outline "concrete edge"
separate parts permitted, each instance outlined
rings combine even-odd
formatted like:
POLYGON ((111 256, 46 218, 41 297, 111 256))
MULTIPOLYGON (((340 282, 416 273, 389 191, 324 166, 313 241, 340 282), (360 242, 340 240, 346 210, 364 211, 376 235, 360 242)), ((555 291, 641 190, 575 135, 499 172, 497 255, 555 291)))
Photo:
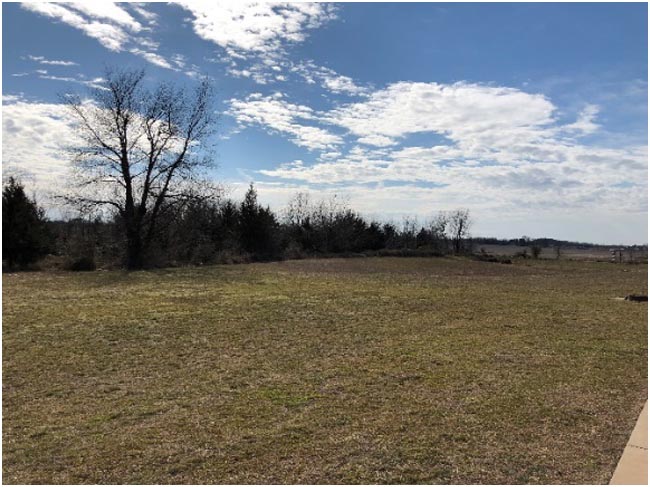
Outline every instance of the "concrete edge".
POLYGON ((646 401, 626 446, 610 481, 610 485, 648 485, 648 403, 646 401))

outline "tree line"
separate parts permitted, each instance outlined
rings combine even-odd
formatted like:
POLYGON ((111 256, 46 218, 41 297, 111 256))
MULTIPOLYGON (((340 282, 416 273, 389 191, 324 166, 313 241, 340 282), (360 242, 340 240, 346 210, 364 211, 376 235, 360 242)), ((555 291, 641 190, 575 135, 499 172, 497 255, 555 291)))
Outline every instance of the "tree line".
MULTIPOLYGON (((259 203, 257 189, 251 184, 241 202, 221 197, 192 199, 181 205, 164 206, 154 237, 141 257, 140 267, 150 267, 262 261, 336 255, 421 255, 440 256, 452 253, 465 253, 472 249, 468 238, 471 222, 468 210, 439 213, 426 224, 418 225, 416 218, 405 218, 400 224, 368 220, 337 197, 314 202, 307 193, 297 193, 283 210, 276 212, 259 203)), ((70 270, 91 270, 97 267, 131 267, 129 244, 122 216, 117 211, 107 216, 87 215, 67 220, 48 221, 43 210, 34 200, 27 197, 23 186, 11 177, 3 190, 3 256, 9 268, 26 267, 47 255, 58 257, 60 266, 70 270)))

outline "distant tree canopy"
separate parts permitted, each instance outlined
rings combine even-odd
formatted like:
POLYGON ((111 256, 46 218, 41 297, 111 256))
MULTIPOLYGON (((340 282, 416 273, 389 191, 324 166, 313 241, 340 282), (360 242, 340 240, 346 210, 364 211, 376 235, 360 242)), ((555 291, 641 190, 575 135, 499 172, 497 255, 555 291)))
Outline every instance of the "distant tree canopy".
POLYGON ((18 266, 23 268, 36 261, 50 250, 52 242, 52 237, 48 230, 43 209, 39 207, 35 201, 28 198, 25 192, 23 185, 13 178, 9 178, 7 184, 3 186, 2 201, 3 258, 10 269, 18 266))
POLYGON ((173 211, 204 195, 200 189, 207 185, 207 181, 201 178, 201 170, 211 164, 204 142, 214 129, 214 111, 212 107, 212 89, 206 81, 200 83, 192 93, 163 83, 152 89, 144 86, 144 71, 109 69, 106 74, 106 89, 91 90, 92 103, 77 96, 67 96, 65 100, 76 123, 77 132, 82 140, 80 145, 71 149, 77 171, 77 191, 67 197, 68 202, 84 210, 111 209, 116 215, 124 236, 126 266, 130 269, 138 269, 144 266, 154 239, 159 236, 160 224, 173 211))

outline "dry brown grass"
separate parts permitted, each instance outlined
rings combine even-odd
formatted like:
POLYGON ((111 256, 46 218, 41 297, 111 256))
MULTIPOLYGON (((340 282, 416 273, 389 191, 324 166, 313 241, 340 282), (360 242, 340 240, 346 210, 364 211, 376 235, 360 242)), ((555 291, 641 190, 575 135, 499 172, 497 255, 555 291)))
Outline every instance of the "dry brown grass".
POLYGON ((647 266, 544 261, 507 265, 451 259, 384 259, 314 260, 135 273, 97 272, 84 274, 28 273, 3 276, 3 481, 11 483, 607 483, 647 394, 647 305, 611 299, 631 293, 647 293, 647 266))

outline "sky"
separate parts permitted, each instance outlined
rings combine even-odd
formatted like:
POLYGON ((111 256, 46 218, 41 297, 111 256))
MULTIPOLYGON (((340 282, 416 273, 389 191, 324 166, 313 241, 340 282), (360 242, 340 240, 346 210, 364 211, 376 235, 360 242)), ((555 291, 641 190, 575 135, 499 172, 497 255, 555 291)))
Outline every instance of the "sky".
POLYGON ((473 235, 512 238, 524 235, 611 244, 639 244, 648 242, 648 110, 648 15, 646 3, 255 3, 237 2, 117 3, 96 1, 80 3, 2 3, 3 177, 16 173, 53 216, 58 210, 55 196, 66 184, 71 166, 60 146, 74 137, 69 114, 60 102, 60 95, 103 87, 106 66, 145 68, 147 83, 170 82, 191 88, 204 77, 212 79, 217 95, 218 128, 213 139, 215 166, 210 175, 225 186, 230 196, 239 199, 250 182, 256 183, 260 201, 280 211, 297 192, 308 192, 313 200, 337 197, 369 218, 400 223, 407 214, 424 224, 437 212, 463 208, 471 210, 473 235))

